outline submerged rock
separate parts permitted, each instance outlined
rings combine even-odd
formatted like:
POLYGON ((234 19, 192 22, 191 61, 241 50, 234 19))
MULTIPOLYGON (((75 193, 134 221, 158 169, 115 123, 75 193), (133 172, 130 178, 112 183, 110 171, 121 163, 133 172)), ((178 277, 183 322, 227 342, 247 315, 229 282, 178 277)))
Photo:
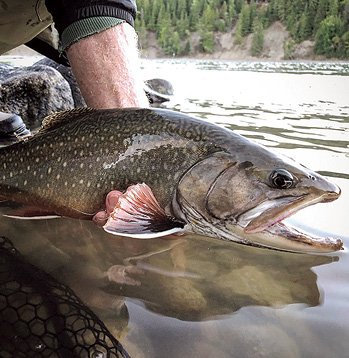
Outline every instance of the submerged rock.
POLYGON ((32 128, 39 127, 43 118, 55 112, 74 108, 74 103, 69 84, 58 71, 51 67, 43 65, 34 64, 33 66, 20 68, 4 64, 0 64, 0 111, 5 112, 13 113, 21 116, 26 124, 32 128))

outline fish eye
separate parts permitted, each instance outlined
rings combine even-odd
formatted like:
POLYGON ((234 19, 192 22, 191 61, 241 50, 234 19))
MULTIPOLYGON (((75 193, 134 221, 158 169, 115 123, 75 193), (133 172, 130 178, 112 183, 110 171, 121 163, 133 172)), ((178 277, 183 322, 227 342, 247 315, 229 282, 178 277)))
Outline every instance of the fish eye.
POLYGON ((288 189, 292 187, 294 183, 294 179, 293 175, 286 170, 284 169, 275 169, 270 175, 270 182, 272 186, 278 189, 288 189))

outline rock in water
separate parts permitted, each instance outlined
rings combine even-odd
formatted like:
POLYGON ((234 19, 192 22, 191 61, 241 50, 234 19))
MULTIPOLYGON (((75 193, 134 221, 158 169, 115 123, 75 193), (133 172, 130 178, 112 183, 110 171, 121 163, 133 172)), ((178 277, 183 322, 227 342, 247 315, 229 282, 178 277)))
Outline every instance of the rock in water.
POLYGON ((77 107, 86 107, 86 105, 85 101, 82 96, 81 92, 76 81, 75 77, 72 72, 71 68, 62 64, 60 64, 48 58, 44 58, 35 64, 36 65, 43 65, 51 67, 58 71, 65 79, 69 84, 74 102, 74 106, 77 107))
POLYGON ((22 117, 27 126, 34 128, 40 126, 43 118, 55 112, 74 108, 74 103, 69 84, 58 71, 49 66, 37 65, 21 68, 12 66, 5 64, 0 64, 0 111, 5 112, 14 113, 22 117))

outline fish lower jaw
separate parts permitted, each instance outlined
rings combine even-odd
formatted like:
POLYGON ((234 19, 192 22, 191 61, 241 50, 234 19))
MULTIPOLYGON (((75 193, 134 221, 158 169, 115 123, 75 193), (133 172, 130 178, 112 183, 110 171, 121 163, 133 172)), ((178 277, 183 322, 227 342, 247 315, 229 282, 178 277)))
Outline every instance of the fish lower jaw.
POLYGON ((289 241, 290 245, 294 245, 294 250, 304 252, 302 251, 317 252, 332 252, 344 249, 342 240, 338 238, 326 237, 322 237, 315 235, 306 233, 297 228, 283 222, 279 222, 274 225, 269 227, 265 231, 273 236, 283 238, 289 241))

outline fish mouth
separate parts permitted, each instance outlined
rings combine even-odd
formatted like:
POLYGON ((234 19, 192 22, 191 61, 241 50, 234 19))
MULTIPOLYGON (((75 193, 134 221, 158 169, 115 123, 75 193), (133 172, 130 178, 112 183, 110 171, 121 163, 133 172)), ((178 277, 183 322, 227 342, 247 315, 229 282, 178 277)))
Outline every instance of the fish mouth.
POLYGON ((245 238, 253 244, 269 247, 282 250, 300 252, 330 252, 343 249, 343 243, 340 239, 329 237, 321 237, 302 232, 301 230, 283 222, 282 221, 302 209, 316 203, 333 201, 339 197, 340 191, 336 192, 328 192, 318 196, 308 194, 296 197, 291 196, 265 201, 254 208, 242 214, 238 219, 238 223, 243 229, 245 238))

